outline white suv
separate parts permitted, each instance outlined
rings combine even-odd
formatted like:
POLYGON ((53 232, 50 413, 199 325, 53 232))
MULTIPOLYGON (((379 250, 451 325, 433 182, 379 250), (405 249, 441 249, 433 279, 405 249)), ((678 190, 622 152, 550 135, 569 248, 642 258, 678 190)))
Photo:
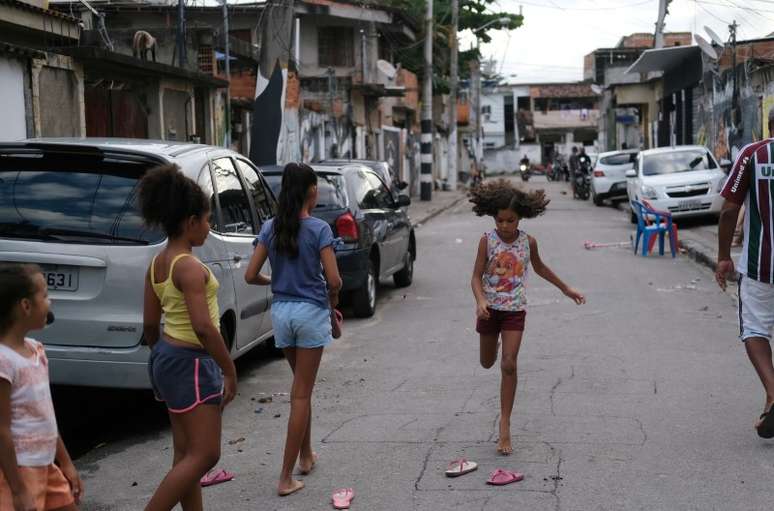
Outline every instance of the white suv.
MULTIPOLYGON (((702 145, 686 145, 645 150, 639 153, 632 170, 627 171, 627 194, 630 202, 646 200, 656 209, 671 212, 674 217, 709 215, 719 215, 723 201, 720 192, 726 180, 726 174, 710 151, 702 145)), ((633 211, 631 220, 636 223, 636 217, 633 211)))
POLYGON ((626 171, 632 169, 639 150, 631 150, 613 151, 600 154, 593 171, 591 182, 591 194, 593 202, 596 206, 602 206, 604 200, 627 200, 627 184, 626 171))
POLYGON ((233 357, 237 357, 273 335, 270 314, 271 293, 268 287, 248 286, 243 276, 253 250, 252 243, 260 225, 276 213, 275 199, 258 169, 247 159, 232 151, 205 145, 144 140, 88 139, 46 139, 0 144, 0 261, 37 263, 44 269, 56 322, 35 336, 46 345, 52 383, 104 387, 149 388, 147 366, 148 348, 142 337, 142 321, 144 278, 150 260, 165 244, 164 233, 144 227, 136 206, 138 180, 151 167, 168 162, 177 164, 185 175, 197 181, 210 198, 213 212, 212 232, 203 246, 193 252, 213 271, 219 281, 220 326, 233 357))

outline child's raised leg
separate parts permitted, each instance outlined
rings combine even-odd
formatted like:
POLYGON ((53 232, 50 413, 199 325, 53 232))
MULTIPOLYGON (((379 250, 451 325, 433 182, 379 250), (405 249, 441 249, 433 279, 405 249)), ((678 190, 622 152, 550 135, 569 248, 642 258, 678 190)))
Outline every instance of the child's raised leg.
POLYGON ((517 359, 523 332, 519 331, 502 331, 501 383, 500 395, 501 399, 501 412, 499 428, 498 452, 507 455, 512 454, 512 448, 510 428, 510 418, 514 406, 517 381, 517 359))
POLYGON ((291 393, 291 407, 282 468, 278 489, 279 495, 288 495, 304 487, 303 482, 292 479, 292 472, 300 452, 309 423, 311 407, 311 396, 323 351, 323 348, 288 348, 284 351, 294 350, 295 366, 293 382, 291 393))
POLYGON ((219 461, 221 442, 221 406, 203 404, 184 414, 170 414, 173 426, 173 435, 176 429, 181 429, 184 433, 184 447, 177 440, 175 444, 176 450, 175 455, 177 459, 170 471, 164 479, 146 507, 144 511, 168 511, 174 508, 177 503, 182 503, 184 511, 202 511, 201 497, 196 498, 195 494, 198 490, 200 479, 219 461), (180 447, 185 449, 181 456, 177 451, 180 447))
POLYGON ((488 369, 492 367, 497 359, 498 343, 499 334, 480 334, 480 363, 483 368, 488 369))

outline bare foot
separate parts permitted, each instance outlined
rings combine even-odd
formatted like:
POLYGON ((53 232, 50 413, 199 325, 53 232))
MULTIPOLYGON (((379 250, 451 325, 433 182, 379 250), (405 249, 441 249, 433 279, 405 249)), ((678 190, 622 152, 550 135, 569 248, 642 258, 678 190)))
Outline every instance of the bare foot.
POLYGON ((291 479, 290 483, 286 484, 281 483, 278 487, 278 496, 287 496, 292 494, 300 490, 306 485, 301 481, 291 479))
POLYGON ((513 451, 511 442, 510 425, 501 423, 500 426, 499 438, 498 442, 497 451, 498 452, 504 455, 510 455, 513 451))
POLYGON ((298 468, 299 466, 299 473, 302 475, 307 475, 312 472, 315 467, 318 457, 317 453, 313 452, 311 461, 309 460, 299 459, 298 468))
POLYGON ((510 455, 513 451, 510 437, 505 437, 498 440, 497 452, 503 455, 510 455))

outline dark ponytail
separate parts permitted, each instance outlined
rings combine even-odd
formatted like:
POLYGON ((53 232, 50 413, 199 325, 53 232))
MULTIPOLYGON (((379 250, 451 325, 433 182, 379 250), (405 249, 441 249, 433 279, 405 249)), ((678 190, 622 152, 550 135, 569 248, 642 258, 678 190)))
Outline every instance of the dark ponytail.
POLYGON ((308 195, 309 189, 317 184, 317 177, 312 168, 302 163, 290 163, 285 166, 282 178, 281 189, 278 200, 278 213, 274 221, 273 230, 276 251, 294 258, 298 255, 298 235, 301 225, 300 214, 308 195))
POLYGON ((166 233, 169 238, 174 238, 182 234, 185 221, 192 216, 199 217, 206 213, 209 209, 208 199, 197 183, 183 175, 175 164, 167 164, 149 170, 141 180, 139 187, 139 203, 142 216, 146 224, 150 227, 161 227, 166 233))

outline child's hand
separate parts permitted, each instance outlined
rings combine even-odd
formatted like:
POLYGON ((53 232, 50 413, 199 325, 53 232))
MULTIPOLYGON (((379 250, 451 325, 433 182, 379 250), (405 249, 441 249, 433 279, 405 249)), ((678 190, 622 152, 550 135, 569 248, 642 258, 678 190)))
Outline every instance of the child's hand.
POLYGON ((568 297, 574 301, 578 305, 585 304, 586 302, 585 296, 578 291, 572 288, 569 288, 563 293, 568 297))
POLYGON ((234 374, 224 376, 223 406, 224 407, 226 406, 235 398, 237 390, 237 380, 235 372, 234 374))
POLYGON ((25 489, 17 494, 13 494, 12 498, 14 511, 37 511, 37 507, 33 498, 31 494, 25 489))
POLYGON ((73 496, 75 500, 75 504, 79 504, 83 494, 83 484, 79 475, 76 469, 72 463, 61 465, 60 469, 70 485, 73 496))
POLYGON ((487 303, 483 302, 484 303, 478 303, 477 306, 477 310, 476 312, 479 319, 487 320, 490 319, 490 314, 487 303))

